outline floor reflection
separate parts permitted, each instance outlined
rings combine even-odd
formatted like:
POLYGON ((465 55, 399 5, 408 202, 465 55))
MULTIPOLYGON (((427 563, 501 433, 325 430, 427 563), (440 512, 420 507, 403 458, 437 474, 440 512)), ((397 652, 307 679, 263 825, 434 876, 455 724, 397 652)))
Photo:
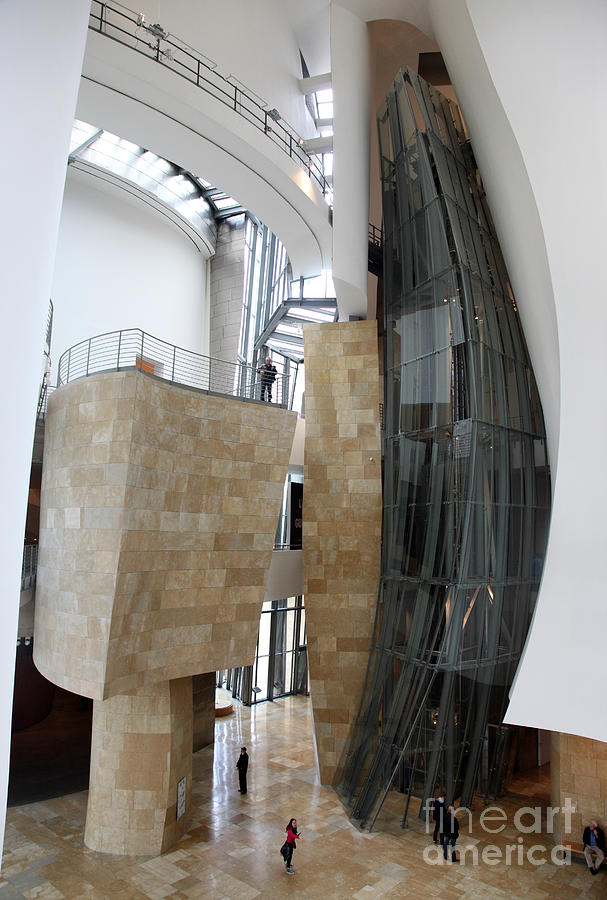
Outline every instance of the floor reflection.
MULTIPOLYGON (((194 754, 193 809, 188 832, 172 851, 159 858, 104 856, 82 847, 87 792, 10 809, 8 815, 0 900, 165 900, 213 900, 292 897, 325 900, 336 898, 414 898, 496 900, 529 900, 602 897, 607 896, 607 872, 593 879, 580 862, 562 869, 548 863, 537 868, 528 863, 488 865, 472 863, 429 866, 422 855, 432 846, 422 822, 413 817, 408 829, 401 830, 402 796, 391 793, 373 834, 361 833, 351 825, 334 791, 318 783, 315 766, 311 708, 308 697, 291 697, 247 709, 237 705, 232 716, 216 720, 216 744, 194 754), (295 815, 304 838, 294 855, 295 877, 286 876, 279 852, 287 822, 295 815), (243 744, 249 752, 248 794, 239 794, 236 761, 243 744)), ((490 840, 498 846, 516 844, 518 835, 511 824, 517 801, 511 799, 503 804, 509 819, 508 827, 490 840)), ((474 823, 472 834, 464 833, 458 843, 458 852, 469 846, 481 850, 488 840, 474 823)), ((542 835, 523 835, 524 848, 544 842, 542 835)))

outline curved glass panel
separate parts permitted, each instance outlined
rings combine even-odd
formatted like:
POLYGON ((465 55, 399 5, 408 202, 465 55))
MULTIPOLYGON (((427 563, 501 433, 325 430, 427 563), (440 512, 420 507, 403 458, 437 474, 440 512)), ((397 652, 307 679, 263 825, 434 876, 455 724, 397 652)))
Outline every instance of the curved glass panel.
POLYGON ((354 817, 372 826, 390 787, 405 792, 404 819, 412 797, 424 801, 443 784, 449 797, 468 805, 475 790, 492 797, 499 793, 507 759, 509 729, 502 723, 508 695, 533 612, 543 564, 549 518, 550 484, 543 417, 516 306, 475 163, 457 112, 450 102, 411 71, 399 74, 379 116, 384 218, 384 306, 386 321, 384 523, 382 576, 371 659, 361 706, 344 765, 342 790, 351 804, 354 817))

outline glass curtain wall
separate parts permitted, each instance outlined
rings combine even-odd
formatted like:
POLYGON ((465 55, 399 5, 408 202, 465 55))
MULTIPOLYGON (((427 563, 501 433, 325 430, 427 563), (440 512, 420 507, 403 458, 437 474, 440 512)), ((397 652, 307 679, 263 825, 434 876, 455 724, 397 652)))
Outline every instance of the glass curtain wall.
POLYGON ((269 229, 247 214, 245 224, 244 278, 243 304, 238 355, 238 361, 243 364, 243 378, 246 371, 245 366, 260 367, 265 361, 266 356, 270 356, 280 375, 291 376, 291 394, 288 405, 291 409, 297 371, 297 365, 274 350, 257 346, 259 339, 276 309, 288 297, 290 265, 286 250, 280 241, 269 229))
POLYGON ((543 415, 516 305, 487 205, 479 174, 456 107, 410 70, 398 76, 379 115, 384 227, 384 309, 386 330, 383 548, 382 573, 371 658, 360 710, 344 763, 342 790, 355 818, 372 827, 390 788, 403 790, 403 825, 413 797, 423 802, 443 786, 449 798, 468 806, 476 789, 486 797, 499 795, 506 767, 510 729, 502 723, 507 699, 534 609, 544 558, 550 513, 550 482, 543 415))
POLYGON ((220 671, 218 675, 218 686, 225 686, 235 698, 240 700, 246 705, 276 699, 291 694, 308 694, 308 675, 305 612, 302 595, 264 603, 260 621, 255 661, 252 666, 220 671))

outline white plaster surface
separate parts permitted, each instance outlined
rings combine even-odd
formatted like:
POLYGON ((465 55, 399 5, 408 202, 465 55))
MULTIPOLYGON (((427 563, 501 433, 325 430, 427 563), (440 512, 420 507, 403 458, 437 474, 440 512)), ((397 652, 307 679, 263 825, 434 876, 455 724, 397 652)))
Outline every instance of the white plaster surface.
POLYGON ((0 78, 3 88, 0 101, 4 139, 0 144, 0 161, 3 174, 0 262, 3 321, 0 336, 0 346, 5 375, 3 402, 4 439, 2 443, 0 466, 2 508, 0 558, 1 631, 2 637, 0 711, 0 844, 4 833, 15 650, 19 602, 21 565, 36 404, 42 370, 42 354, 67 155, 87 26, 88 6, 77 0, 58 0, 51 5, 40 0, 24 0, 2 4, 3 51, 0 57, 0 78))
MULTIPOLYGON (((607 476, 602 456, 607 437, 604 396, 607 368, 604 342, 607 325, 603 266, 604 248, 604 212, 607 199, 607 169, 605 165, 607 78, 607 6, 599 0, 585 0, 576 4, 538 0, 531 5, 519 0, 505 5, 493 0, 468 0, 467 5, 493 82, 521 152, 539 214, 554 297, 558 342, 541 340, 541 328, 551 329, 550 318, 537 321, 529 337, 546 374, 541 388, 544 407, 550 413, 551 393, 561 398, 556 421, 552 420, 553 509, 549 544, 539 602, 525 652, 512 693, 507 721, 607 741, 607 716, 583 688, 582 672, 604 656, 604 637, 607 632, 607 612, 603 574, 607 543, 604 521, 607 502, 607 476), (516 46, 516 66, 512 66, 511 48, 516 46), (557 354, 558 368, 545 358, 557 354), (555 465, 558 444, 558 470, 555 465)), ((523 215, 518 227, 526 228, 523 215)))
POLYGON ((159 339, 197 353, 203 353, 203 334, 208 316, 206 290, 206 258, 183 232, 140 200, 133 199, 118 188, 98 187, 97 179, 78 173, 74 177, 68 172, 62 212, 52 291, 55 309, 52 344, 52 382, 56 384, 56 373, 60 355, 75 344, 94 336, 130 328, 139 328, 159 339))

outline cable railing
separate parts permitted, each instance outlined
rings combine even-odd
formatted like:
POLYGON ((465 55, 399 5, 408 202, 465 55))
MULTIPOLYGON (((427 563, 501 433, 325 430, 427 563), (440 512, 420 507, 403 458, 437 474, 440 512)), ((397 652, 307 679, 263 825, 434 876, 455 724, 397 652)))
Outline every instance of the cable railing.
POLYGON ((234 83, 217 71, 217 64, 203 54, 190 47, 178 38, 168 33, 158 24, 148 24, 142 15, 120 5, 92 0, 89 24, 90 29, 136 51, 142 55, 169 69, 227 106, 261 131, 276 145, 300 166, 318 185, 324 196, 330 197, 330 187, 320 165, 302 149, 303 139, 280 115, 276 109, 267 109, 261 98, 239 84, 234 83))
POLYGON ((276 373, 275 380, 251 366, 207 357, 167 343, 138 329, 128 329, 95 336, 72 347, 63 354, 59 361, 57 387, 86 376, 125 370, 138 370, 147 375, 200 391, 248 400, 265 400, 283 408, 289 407, 289 376, 280 372, 276 373))

